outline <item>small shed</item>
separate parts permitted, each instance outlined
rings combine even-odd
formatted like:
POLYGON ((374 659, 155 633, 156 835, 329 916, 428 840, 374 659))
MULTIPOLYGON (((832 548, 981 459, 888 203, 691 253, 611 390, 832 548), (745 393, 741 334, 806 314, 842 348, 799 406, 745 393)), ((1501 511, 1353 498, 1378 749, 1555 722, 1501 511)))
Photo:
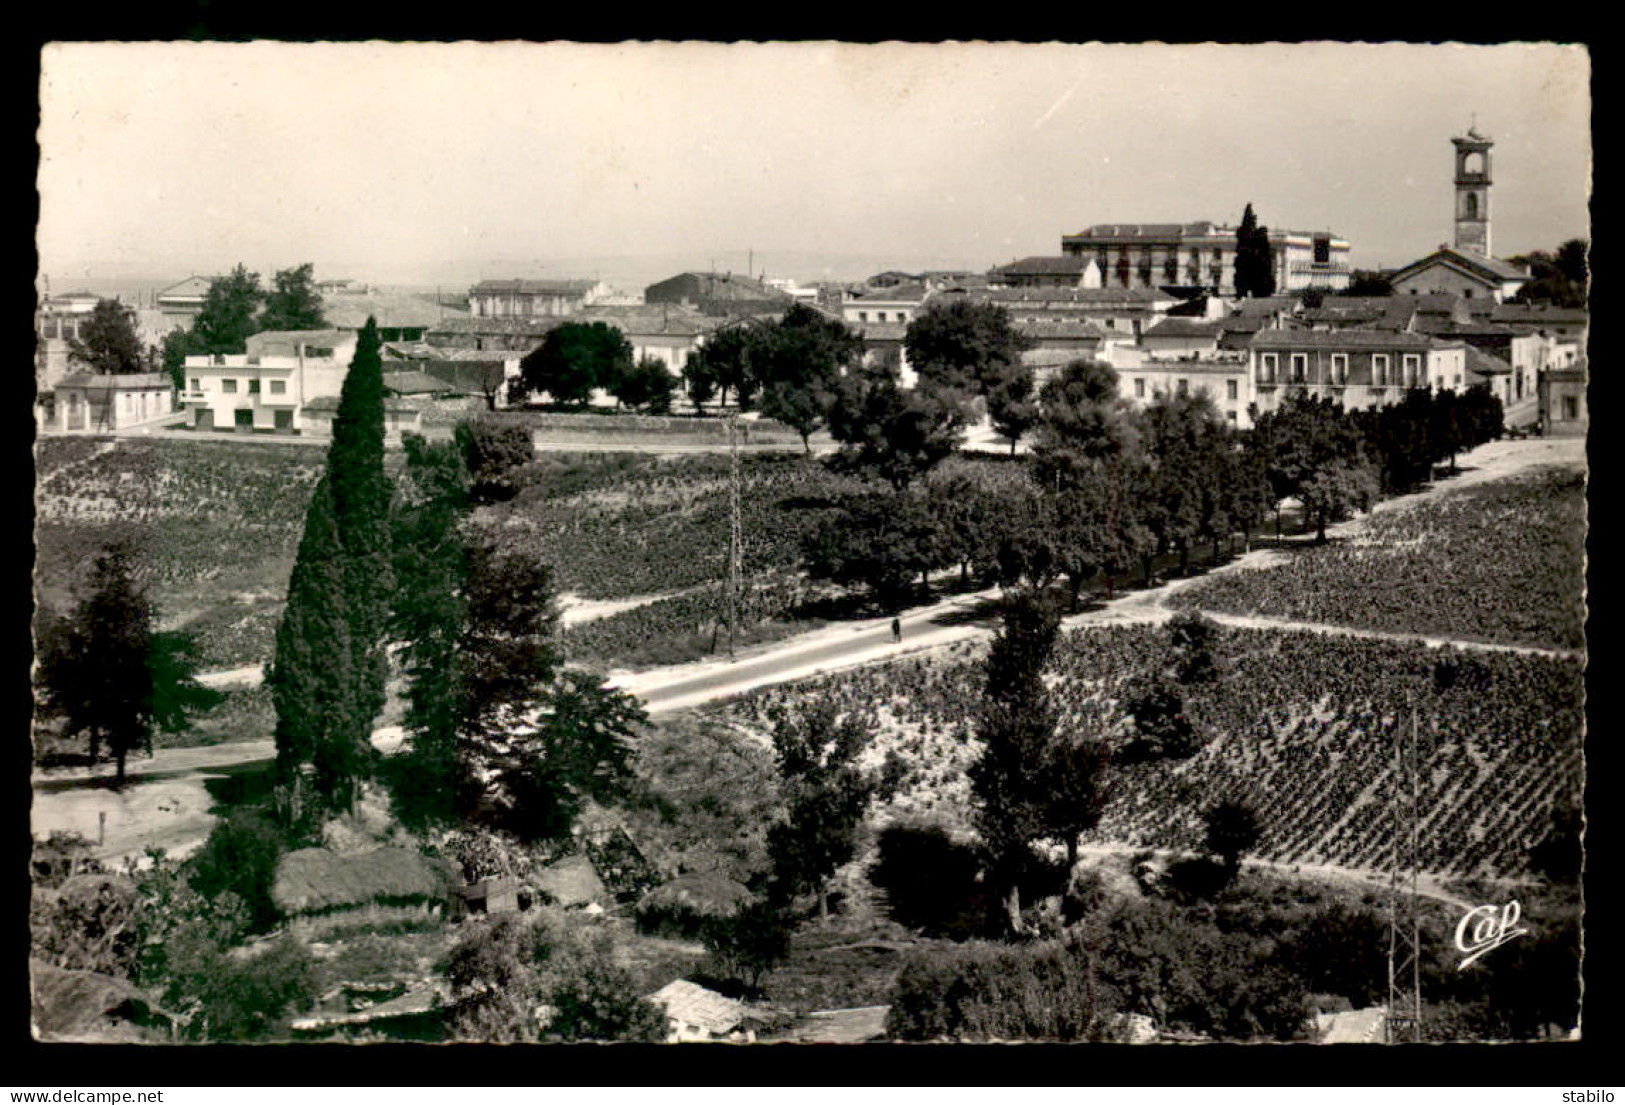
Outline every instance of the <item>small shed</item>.
POLYGON ((610 901, 611 897, 588 857, 578 854, 561 859, 533 875, 532 883, 562 906, 583 906, 610 901))
POLYGON ((445 882, 440 872, 420 854, 400 847, 384 847, 363 853, 343 856, 323 848, 305 848, 286 854, 278 864, 272 890, 273 901, 288 919, 290 928, 305 935, 336 926, 378 923, 438 916, 446 894, 445 882))
POLYGON ((769 1007, 752 1005, 733 999, 684 979, 677 979, 650 995, 648 999, 664 1009, 668 1020, 668 1042, 713 1041, 754 1042, 758 1031, 776 1027, 788 1019, 782 1011, 769 1007))
POLYGON ((520 907, 518 880, 508 878, 488 878, 467 884, 455 890, 459 915, 494 914, 519 911, 520 907))

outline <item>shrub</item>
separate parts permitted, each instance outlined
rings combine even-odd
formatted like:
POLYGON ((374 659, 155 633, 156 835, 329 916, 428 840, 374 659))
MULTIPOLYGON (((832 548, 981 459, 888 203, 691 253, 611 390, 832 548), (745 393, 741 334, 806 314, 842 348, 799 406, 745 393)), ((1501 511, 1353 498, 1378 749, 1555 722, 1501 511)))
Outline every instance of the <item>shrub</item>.
POLYGON ((882 829, 878 839, 878 857, 870 872, 870 881, 886 893, 888 914, 898 923, 927 933, 963 939, 986 930, 990 910, 997 904, 976 880, 981 861, 971 845, 955 843, 941 826, 898 824, 882 829))
POLYGON ((264 931, 275 923, 280 914, 271 896, 278 861, 284 849, 281 831, 269 815, 256 808, 237 808, 212 830, 198 854, 191 860, 193 889, 210 899, 228 890, 238 896, 247 908, 252 931, 264 931))
POLYGON ((1105 1026, 1097 1012, 1095 966, 1092 954, 1077 943, 1048 941, 1017 947, 978 943, 914 954, 901 969, 886 1023, 891 1037, 904 1040, 992 1041, 997 1040, 1077 1041, 1102 1038, 1105 1026))

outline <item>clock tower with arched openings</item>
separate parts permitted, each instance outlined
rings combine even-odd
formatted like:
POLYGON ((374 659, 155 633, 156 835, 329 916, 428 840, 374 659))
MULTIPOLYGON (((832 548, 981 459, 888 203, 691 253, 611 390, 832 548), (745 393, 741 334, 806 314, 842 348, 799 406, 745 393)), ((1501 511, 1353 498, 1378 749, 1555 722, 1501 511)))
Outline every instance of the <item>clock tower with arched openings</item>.
POLYGON ((1455 249, 1491 257, 1490 200, 1492 140, 1476 133, 1476 123, 1464 137, 1451 138, 1455 148, 1455 249))

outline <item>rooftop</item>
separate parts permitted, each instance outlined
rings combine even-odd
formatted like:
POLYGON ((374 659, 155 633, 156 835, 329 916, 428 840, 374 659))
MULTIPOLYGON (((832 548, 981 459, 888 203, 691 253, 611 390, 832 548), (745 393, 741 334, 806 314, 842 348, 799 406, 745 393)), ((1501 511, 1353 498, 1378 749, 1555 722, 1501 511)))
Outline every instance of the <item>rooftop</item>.
POLYGON ((528 295, 554 295, 574 297, 582 297, 599 285, 599 281, 588 279, 499 279, 495 280, 482 280, 468 291, 470 296, 507 294, 528 295))
POLYGON ((74 373, 63 378, 57 382, 56 387, 84 387, 117 390, 141 390, 173 386, 173 379, 166 373, 114 374, 96 374, 87 370, 74 373))
POLYGON ((430 298, 412 293, 384 291, 370 288, 363 291, 340 289, 324 292, 322 299, 323 314, 330 326, 348 330, 360 330, 369 316, 375 318, 378 326, 385 328, 412 328, 433 326, 444 317, 466 315, 467 311, 441 305, 430 298))

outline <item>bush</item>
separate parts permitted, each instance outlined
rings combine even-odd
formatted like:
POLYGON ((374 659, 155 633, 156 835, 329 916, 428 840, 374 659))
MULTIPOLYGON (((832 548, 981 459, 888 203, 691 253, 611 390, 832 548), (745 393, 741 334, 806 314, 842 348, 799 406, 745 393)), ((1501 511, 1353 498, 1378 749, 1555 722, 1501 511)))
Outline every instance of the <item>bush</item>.
POLYGON ((773 967, 789 959, 791 923, 780 909, 767 901, 758 901, 744 907, 731 916, 709 917, 701 924, 701 940, 711 957, 714 968, 721 978, 734 981, 751 991, 759 990, 762 977, 773 967))
POLYGON ((277 921, 279 912, 271 896, 278 861, 284 850, 282 832, 269 814, 259 809, 238 807, 213 829, 198 853, 190 862, 193 872, 190 882, 193 889, 209 899, 228 891, 238 896, 247 908, 251 931, 266 931, 277 921))
POLYGON ((201 997, 201 1005, 193 1019, 193 1032, 212 1040, 248 1040, 272 1035, 288 1012, 310 1009, 314 999, 313 964, 308 952, 296 941, 286 938, 275 941, 269 949, 245 958, 222 955, 216 959, 201 997))
POLYGON ((994 1041, 999 1040, 1078 1041, 1102 1038, 1105 1027, 1097 1011, 1095 967, 1092 954, 1079 944, 1049 941, 1018 947, 979 943, 913 954, 900 971, 887 1020, 888 1034, 900 1040, 994 1041))
POLYGON ((997 902, 976 880, 981 865, 976 849, 968 844, 957 844, 941 826, 896 824, 880 831, 877 847, 878 857, 870 872, 870 881, 886 893, 888 915, 900 924, 930 934, 962 939, 985 932, 997 902))

